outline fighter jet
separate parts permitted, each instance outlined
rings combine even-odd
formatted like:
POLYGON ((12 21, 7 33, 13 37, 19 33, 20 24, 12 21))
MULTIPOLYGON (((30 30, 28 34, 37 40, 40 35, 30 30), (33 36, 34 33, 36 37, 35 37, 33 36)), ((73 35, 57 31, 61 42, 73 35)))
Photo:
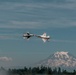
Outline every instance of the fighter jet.
POLYGON ((41 38, 44 42, 49 41, 50 37, 51 36, 47 36, 45 32, 43 35, 34 35, 37 37, 41 38))
POLYGON ((29 39, 29 38, 34 36, 34 34, 31 34, 28 32, 24 34, 23 35, 24 40, 26 38, 28 41, 29 39))

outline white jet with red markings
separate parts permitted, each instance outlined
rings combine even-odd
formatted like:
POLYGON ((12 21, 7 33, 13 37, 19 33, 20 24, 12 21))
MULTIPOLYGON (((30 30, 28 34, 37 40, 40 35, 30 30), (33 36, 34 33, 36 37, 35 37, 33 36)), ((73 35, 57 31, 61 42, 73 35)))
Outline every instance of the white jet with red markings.
POLYGON ((47 36, 45 32, 43 35, 34 35, 37 37, 41 38, 44 42, 49 41, 50 37, 51 36, 47 36))

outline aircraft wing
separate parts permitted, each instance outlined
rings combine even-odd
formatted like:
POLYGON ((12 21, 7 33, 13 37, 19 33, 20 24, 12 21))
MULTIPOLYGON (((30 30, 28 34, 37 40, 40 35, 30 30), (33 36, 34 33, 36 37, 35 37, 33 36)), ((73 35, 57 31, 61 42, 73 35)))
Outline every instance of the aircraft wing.
POLYGON ((25 39, 29 40, 30 37, 23 37, 23 39, 25 39))
POLYGON ((48 40, 45 39, 41 39, 45 42, 48 40))
POLYGON ((26 37, 27 40, 31 39, 30 38, 30 36, 26 37))

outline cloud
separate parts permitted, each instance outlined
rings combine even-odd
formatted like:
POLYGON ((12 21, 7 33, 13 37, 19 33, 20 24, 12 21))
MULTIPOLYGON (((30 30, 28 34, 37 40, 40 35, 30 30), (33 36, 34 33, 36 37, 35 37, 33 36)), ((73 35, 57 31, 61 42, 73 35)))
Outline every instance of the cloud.
POLYGON ((35 29, 36 28, 36 29, 40 29, 41 28, 42 29, 42 28, 47 28, 43 25, 44 23, 43 22, 37 22, 37 21, 10 21, 8 23, 6 23, 6 25, 4 24, 1 25, 0 28, 26 28, 26 29, 29 28, 29 29, 35 29), (43 27, 41 28, 41 27, 43 27))
POLYGON ((0 10, 2 11, 3 9, 3 12, 1 14, 2 17, 0 21, 0 29, 1 27, 4 28, 22 28, 37 29, 49 28, 54 27, 54 28, 56 27, 60 28, 61 27, 67 27, 76 26, 76 19, 74 11, 76 12, 75 9, 76 11, 76 1, 74 0, 65 0, 63 1, 59 0, 55 0, 41 1, 42 2, 32 0, 33 2, 9 2, 5 1, 7 2, 2 2, 0 6, 0 10), (68 9, 67 11, 65 10, 68 9), (73 12, 71 11, 74 10, 73 12), (69 11, 70 9, 70 13, 69 11), (4 15, 3 13, 4 11, 4 15), (2 16, 3 15, 5 16, 2 16))
POLYGON ((42 1, 43 2, 39 1, 41 2, 37 1, 33 1, 33 0, 30 2, 18 2, 20 1, 16 2, 8 2, 6 1, 1 3, 0 6, 0 11, 1 9, 4 10, 16 10, 14 11, 19 10, 21 11, 22 10, 26 11, 24 10, 28 9, 26 10, 31 10, 36 8, 37 10, 37 8, 41 9, 52 8, 50 7, 59 8, 71 9, 75 9, 76 11, 75 6, 76 8, 76 1, 74 0, 63 0, 65 1, 60 0, 56 0, 42 1))
POLYGON ((76 21, 71 19, 70 20, 65 18, 59 18, 54 20, 48 21, 48 24, 50 24, 50 27, 60 28, 71 27, 76 27, 76 21))
MULTIPOLYGON (((57 19, 53 19, 53 20, 45 20, 43 21, 41 20, 41 21, 10 21, 8 22, 9 24, 7 24, 2 26, 1 24, 0 28, 26 28, 26 29, 29 28, 29 29, 47 29, 47 28, 51 28, 52 27, 52 28, 65 28, 65 27, 76 27, 76 21, 71 19, 68 19, 68 18, 62 18, 62 17, 57 19)), ((0 36, 0 38, 5 38, 5 37, 2 36, 0 36)), ((6 38, 8 38, 6 37, 6 38)))
POLYGON ((13 24, 12 27, 13 27, 17 28, 15 27, 20 28, 30 28, 31 29, 36 28, 40 28, 42 23, 41 22, 33 21, 11 21, 11 24, 13 24))
POLYGON ((63 0, 65 1, 57 0, 52 0, 48 1, 45 1, 47 2, 43 1, 41 2, 37 1, 33 2, 33 0, 30 4, 30 2, 2 2, 0 5, 0 10, 11 10, 18 11, 16 10, 22 11, 26 11, 24 10, 28 11, 27 10, 42 9, 45 9, 54 7, 55 8, 60 8, 71 9, 75 9, 76 11, 75 6, 76 8, 76 1, 74 0, 63 0))
POLYGON ((69 0, 64 0, 66 1, 58 1, 60 2, 57 1, 51 2, 47 4, 44 5, 48 8, 50 8, 63 9, 67 9, 76 10, 75 8, 76 6, 76 1, 74 0, 73 1, 71 0, 67 1, 69 0))
POLYGON ((32 10, 30 9, 38 8, 42 8, 43 10, 44 6, 40 3, 25 3, 27 2, 24 3, 20 2, 22 3, 16 2, 17 3, 13 2, 2 2, 4 3, 0 4, 0 10, 16 10, 14 11, 19 10, 21 11, 23 9, 32 10))
POLYGON ((12 58, 8 57, 4 56, 6 57, 0 57, 0 61, 8 61, 6 62, 11 61, 12 61, 12 58))

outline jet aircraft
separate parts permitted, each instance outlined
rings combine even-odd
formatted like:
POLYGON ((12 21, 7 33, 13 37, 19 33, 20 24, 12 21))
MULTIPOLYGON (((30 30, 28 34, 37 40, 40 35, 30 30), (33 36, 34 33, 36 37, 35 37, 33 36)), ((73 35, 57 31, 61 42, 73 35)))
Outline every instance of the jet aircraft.
POLYGON ((43 35, 34 35, 37 37, 41 38, 44 42, 49 41, 50 37, 51 36, 47 36, 45 32, 43 35))
POLYGON ((24 34, 23 35, 24 40, 26 38, 28 41, 29 39, 29 38, 34 36, 34 34, 31 34, 28 32, 24 34))

